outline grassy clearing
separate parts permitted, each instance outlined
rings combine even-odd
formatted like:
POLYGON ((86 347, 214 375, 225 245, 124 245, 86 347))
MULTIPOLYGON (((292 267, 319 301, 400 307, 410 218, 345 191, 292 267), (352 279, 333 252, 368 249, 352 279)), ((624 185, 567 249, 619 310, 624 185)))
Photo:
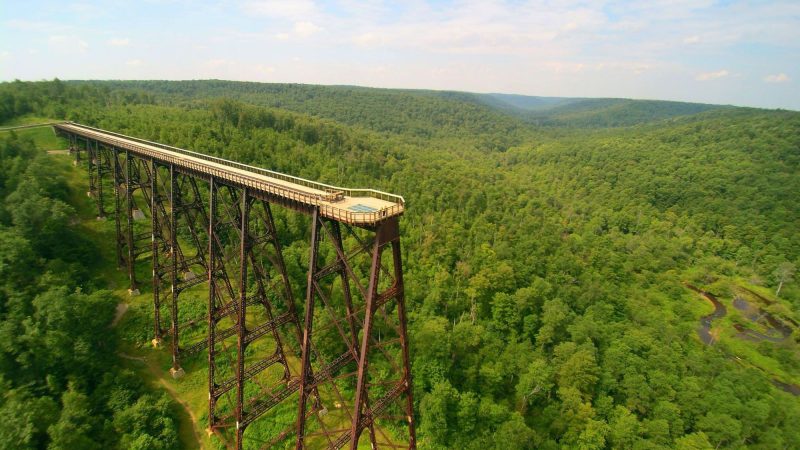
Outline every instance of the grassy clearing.
POLYGON ((24 125, 46 123, 56 122, 60 119, 55 119, 49 118, 33 115, 24 115, 22 116, 15 117, 2 123, 0 123, 0 127, 19 126, 24 125))
POLYGON ((35 128, 0 131, 0 136, 3 136, 4 134, 13 132, 22 137, 30 137, 36 145, 38 149, 47 150, 62 150, 68 148, 68 143, 63 139, 56 136, 52 128, 53 127, 41 127, 35 128))

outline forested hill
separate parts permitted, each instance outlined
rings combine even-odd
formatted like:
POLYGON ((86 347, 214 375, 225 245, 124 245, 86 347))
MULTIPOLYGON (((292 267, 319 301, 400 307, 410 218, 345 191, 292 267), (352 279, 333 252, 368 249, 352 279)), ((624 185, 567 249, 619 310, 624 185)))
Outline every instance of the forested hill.
POLYGON ((693 103, 645 100, 615 99, 581 99, 576 101, 559 104, 546 109, 536 109, 526 114, 519 114, 525 119, 541 125, 602 128, 628 126, 647 123, 657 122, 665 119, 690 116, 706 111, 726 108, 721 106, 693 103))
MULTIPOLYGON (((134 90, 168 97, 172 103, 221 97, 238 100, 256 105, 278 108, 333 120, 345 124, 384 133, 396 134, 425 139, 435 137, 459 135, 480 136, 505 136, 518 133, 522 122, 516 118, 487 106, 478 101, 466 101, 461 93, 366 88, 347 86, 328 86, 220 81, 214 80, 168 82, 162 81, 120 81, 91 83, 116 89, 134 90)), ((474 94, 465 94, 469 99, 474 94)))
MULTIPOLYGON (((0 83, 5 119, 17 123, 43 118, 68 119, 332 183, 379 188, 404 195, 408 208, 401 222, 418 433, 421 448, 509 449, 543 448, 626 449, 800 448, 800 400, 786 391, 800 385, 800 290, 796 272, 800 257, 800 112, 615 100, 582 107, 580 101, 551 108, 574 118, 540 124, 463 94, 209 81, 203 82, 0 83)), ((51 405, 71 389, 88 394, 102 412, 109 408, 103 392, 60 382, 53 387, 24 375, 22 352, 37 340, 0 347, 6 387, 51 405)), ((287 228, 286 261, 296 285, 304 286, 303 258, 307 255, 307 232, 290 213, 275 210, 280 225, 287 228)), ((25 315, 11 311, 35 311, 37 285, 24 297, 11 295, 23 279, 19 273, 2 292, 2 330, 25 329, 25 315)), ((25 217, 11 213, 23 195, 6 196, 0 231, 38 242, 25 228, 25 217)), ((54 438, 24 415, 15 427, 36 429, 37 444, 54 438)), ((21 407, 5 398, 0 412, 11 415, 21 407)), ((6 251, 0 271, 22 256, 6 251)), ((148 341, 147 330, 125 336, 137 343, 148 341)), ((38 256, 36 270, 61 268, 38 256)), ((109 445, 133 449, 105 434, 109 445)), ((17 162, 28 154, 15 150, 8 157, 17 162)), ((198 399, 197 414, 203 413, 205 398, 198 399)), ((1 176, 19 178, 16 170, 1 176)))
POLYGON ((258 105, 286 109, 376 131, 424 138, 460 136, 508 136, 516 143, 521 135, 528 136, 526 123, 541 125, 581 127, 609 127, 628 126, 695 114, 722 107, 703 104, 646 100, 543 97, 501 94, 483 94, 449 91, 382 89, 347 86, 330 86, 222 81, 218 80, 172 81, 113 81, 100 84, 116 89, 137 90, 151 94, 166 95, 173 101, 205 99, 212 97, 231 98, 258 105))
POLYGON ((569 104, 581 101, 581 98, 546 97, 493 93, 488 94, 470 94, 475 98, 492 107, 512 113, 518 114, 535 111, 542 111, 569 104))

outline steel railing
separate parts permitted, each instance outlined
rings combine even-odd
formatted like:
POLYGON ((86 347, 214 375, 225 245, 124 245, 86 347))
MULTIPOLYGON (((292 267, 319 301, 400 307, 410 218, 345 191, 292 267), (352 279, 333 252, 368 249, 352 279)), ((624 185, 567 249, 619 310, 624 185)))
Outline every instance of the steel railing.
POLYGON ((372 189, 350 189, 313 181, 184 149, 72 122, 64 122, 52 125, 60 130, 75 133, 122 148, 137 152, 220 178, 229 180, 295 201, 318 206, 322 215, 343 222, 355 224, 376 223, 388 217, 400 214, 404 211, 405 201, 402 196, 372 189), (377 198, 394 204, 374 211, 366 212, 356 212, 330 204, 342 200, 344 196, 377 198), (212 164, 230 167, 244 172, 223 171, 213 166, 198 164, 191 160, 162 153, 157 153, 143 147, 130 144, 137 143, 187 157, 206 161, 212 164), (319 191, 311 192, 276 183, 249 175, 250 173, 319 191))

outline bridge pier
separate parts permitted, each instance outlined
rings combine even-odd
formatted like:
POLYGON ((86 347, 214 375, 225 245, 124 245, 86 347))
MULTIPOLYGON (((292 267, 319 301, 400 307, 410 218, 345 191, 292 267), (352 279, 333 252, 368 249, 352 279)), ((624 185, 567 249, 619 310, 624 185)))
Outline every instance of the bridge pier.
POLYGON ((398 216, 403 212, 402 198, 384 193, 336 188, 116 134, 72 124, 58 124, 54 128, 70 137, 71 147, 80 139, 85 140, 90 196, 97 202, 98 218, 105 218, 104 187, 109 174, 113 173, 115 223, 118 261, 128 272, 132 296, 137 292, 136 259, 149 250, 151 254, 154 318, 152 345, 159 348, 165 336, 171 336, 172 377, 183 376, 182 361, 206 350, 208 366, 208 431, 227 435, 238 450, 243 447, 249 425, 278 408, 296 404, 297 413, 293 422, 281 424, 266 446, 283 445, 290 439, 298 449, 324 442, 335 448, 357 448, 366 430, 371 448, 416 447, 398 216), (275 204, 312 217, 304 308, 299 312, 284 259, 272 210, 275 204), (204 317, 192 317, 199 305, 192 303, 201 290, 194 287, 208 282, 204 317), (403 425, 408 433, 403 441, 393 441, 379 421, 395 429, 403 425), (150 245, 142 245, 140 230, 149 211, 150 245), (341 389, 356 386, 354 400, 343 397, 341 389), (207 328, 201 341, 190 342, 204 322, 207 328), (198 180, 208 183, 208 193, 198 187, 198 180), (300 367, 289 362, 292 355, 300 358, 300 367), (344 431, 341 419, 349 416, 350 423, 344 431), (329 406, 340 410, 340 414, 328 414, 329 406))
POLYGON ((132 185, 133 181, 132 174, 132 167, 133 161, 132 156, 129 151, 125 151, 125 176, 124 180, 125 190, 126 218, 126 226, 125 241, 127 248, 127 268, 130 286, 129 291, 132 295, 138 295, 139 291, 137 287, 137 283, 135 273, 135 255, 133 225, 133 216, 134 202, 132 185))
MULTIPOLYGON (((412 410, 413 405, 409 362, 407 358, 407 336, 405 326, 405 312, 397 217, 392 217, 363 234, 346 225, 349 240, 357 245, 346 253, 338 222, 315 217, 321 236, 312 239, 312 249, 319 246, 325 238, 337 257, 327 264, 321 264, 312 257, 310 261, 306 309, 305 333, 303 363, 311 353, 306 345, 313 349, 315 336, 319 336, 324 331, 308 329, 318 320, 314 299, 318 297, 324 310, 331 319, 341 339, 347 360, 356 365, 355 371, 338 379, 355 377, 356 397, 351 407, 341 396, 335 404, 344 408, 352 419, 350 428, 344 433, 337 431, 335 424, 318 416, 319 426, 309 431, 302 396, 298 413, 296 449, 306 448, 308 438, 321 434, 325 435, 333 447, 357 448, 363 431, 369 431, 369 442, 373 448, 397 445, 385 432, 375 427, 375 418, 385 414, 406 417, 409 435, 408 448, 415 448, 415 434, 412 410), (369 365, 374 362, 394 368, 393 377, 382 382, 394 387, 380 397, 369 383, 369 365), (346 313, 344 318, 336 312, 324 280, 333 275, 339 275, 346 313), (387 269, 382 257, 384 249, 391 246, 393 256, 387 269), (388 350, 388 342, 400 346, 401 356, 399 360, 388 350), (373 331, 377 325, 386 335, 385 339, 378 338, 373 331), (354 305, 350 291, 350 285, 354 285, 358 303, 354 305), (367 280, 360 279, 359 273, 369 273, 367 280)), ((314 379, 316 385, 338 391, 332 379, 320 384, 320 373, 327 374, 329 366, 320 361, 310 375, 303 371, 302 376, 314 379)))

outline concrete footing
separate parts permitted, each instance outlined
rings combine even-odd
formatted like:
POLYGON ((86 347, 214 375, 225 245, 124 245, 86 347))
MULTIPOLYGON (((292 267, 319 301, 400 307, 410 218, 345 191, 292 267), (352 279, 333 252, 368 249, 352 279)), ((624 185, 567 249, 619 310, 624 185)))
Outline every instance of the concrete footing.
POLYGON ((136 221, 143 220, 145 219, 145 216, 142 210, 138 209, 133 209, 132 212, 132 219, 136 221))
POLYGON ((129 296, 136 296, 140 295, 140 290, 137 288, 133 288, 135 289, 128 289, 129 296))
POLYGON ((172 367, 174 368, 170 368, 170 373, 173 378, 174 379, 178 379, 184 376, 186 374, 185 373, 184 369, 180 367, 176 368, 172 367))
POLYGON ((197 276, 194 272, 190 271, 186 271, 183 275, 183 280, 186 281, 192 280, 196 278, 197 278, 197 276))

